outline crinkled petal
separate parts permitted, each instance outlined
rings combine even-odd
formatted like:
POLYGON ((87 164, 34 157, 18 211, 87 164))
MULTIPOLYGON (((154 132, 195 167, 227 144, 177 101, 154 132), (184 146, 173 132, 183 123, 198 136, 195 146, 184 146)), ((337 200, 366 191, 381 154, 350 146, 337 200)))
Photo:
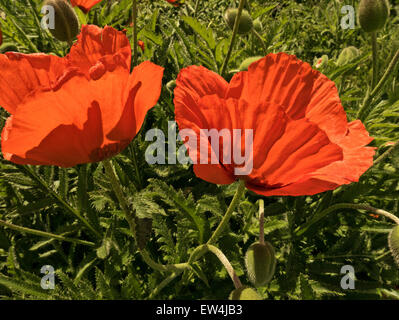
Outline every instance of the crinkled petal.
POLYGON ((74 6, 78 6, 84 13, 88 13, 92 7, 102 1, 103 0, 70 0, 73 7, 74 6))
POLYGON ((134 68, 129 78, 123 101, 125 101, 123 113, 118 123, 107 136, 110 140, 116 140, 131 139, 137 134, 141 127, 148 111, 155 106, 160 96, 162 86, 163 68, 149 61, 145 61, 138 66, 134 68))
POLYGON ((36 164, 49 164, 67 167, 82 163, 98 161, 117 153, 126 146, 129 141, 111 141, 105 138, 106 133, 113 129, 119 120, 123 110, 123 88, 128 80, 129 74, 123 66, 123 61, 118 65, 116 60, 115 65, 96 66, 100 71, 92 71, 95 77, 90 79, 72 68, 70 76, 65 78, 65 83, 60 83, 58 89, 37 92, 24 102, 17 110, 12 119, 12 128, 8 130, 6 139, 2 139, 2 150, 4 154, 10 154, 16 157, 27 159, 27 163, 36 164))
POLYGON ((12 52, 4 54, 0 54, 0 69, 1 73, 0 80, 0 106, 6 109, 9 113, 13 114, 19 106, 28 95, 32 94, 37 90, 41 90, 46 88, 50 88, 55 85, 59 77, 64 73, 66 65, 66 61, 62 58, 53 55, 37 54, 24 54, 12 52))
POLYGON ((131 47, 128 39, 124 33, 116 30, 114 28, 107 26, 102 29, 94 25, 83 25, 80 33, 78 36, 78 40, 72 47, 69 54, 66 57, 71 66, 80 68, 78 69, 87 74, 92 66, 96 64, 100 58, 107 58, 107 55, 111 57, 118 54, 122 56, 125 62, 126 69, 130 70, 131 58, 131 47))

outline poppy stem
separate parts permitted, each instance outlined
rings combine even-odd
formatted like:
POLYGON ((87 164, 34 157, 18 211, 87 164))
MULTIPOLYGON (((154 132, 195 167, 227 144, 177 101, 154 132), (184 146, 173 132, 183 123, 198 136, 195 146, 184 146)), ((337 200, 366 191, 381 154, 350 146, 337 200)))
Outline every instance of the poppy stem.
POLYGON ((116 175, 113 167, 110 160, 108 159, 102 161, 103 165, 104 165, 105 171, 110 180, 112 188, 118 200, 121 207, 125 214, 126 220, 128 221, 130 228, 132 230, 135 240, 136 238, 136 226, 135 217, 133 213, 129 208, 129 206, 126 199, 120 186, 120 183, 116 175))
POLYGON ((205 248, 209 251, 213 253, 220 261, 223 265, 227 271, 233 282, 236 289, 237 289, 243 286, 240 280, 230 262, 228 259, 221 250, 216 247, 208 244, 203 247, 205 248))
POLYGON ((377 165, 379 163, 389 156, 389 155, 397 149, 399 149, 399 141, 397 141, 396 143, 387 150, 380 156, 374 161, 373 166, 377 165))
POLYGON ((66 237, 60 235, 54 234, 47 232, 42 231, 24 227, 12 224, 2 220, 0 220, 0 225, 11 229, 17 231, 34 235, 58 240, 68 242, 85 245, 90 246, 95 246, 95 243, 83 240, 66 237))
POLYGON ((259 242, 260 244, 264 244, 265 243, 264 240, 264 201, 265 200, 261 199, 259 201, 259 238, 259 242))
POLYGON ((137 64, 138 49, 137 46, 137 1, 135 0, 133 0, 133 18, 132 16, 133 22, 133 66, 134 68, 137 64))
POLYGON ((240 0, 239 6, 233 29, 233 33, 230 42, 229 48, 226 56, 223 63, 220 74, 223 76, 225 72, 232 53, 239 27, 239 24, 241 17, 244 5, 246 1, 244 0, 240 0))
POLYGON ((346 209, 365 210, 380 215, 384 216, 399 225, 399 217, 396 216, 384 210, 375 208, 365 204, 340 203, 331 206, 323 211, 314 216, 311 220, 302 227, 301 227, 295 231, 295 236, 300 236, 308 230, 310 226, 319 221, 332 212, 336 210, 342 209, 346 209))
POLYGON ((193 17, 196 18, 198 13, 199 5, 200 0, 196 0, 194 12, 193 17))
POLYGON ((259 41, 264 51, 265 56, 267 53, 267 49, 264 41, 260 34, 253 28, 252 31, 253 35, 255 35, 255 36, 259 41))
POLYGON ((372 89, 376 86, 378 71, 378 48, 376 32, 372 32, 371 34, 372 52, 372 62, 373 66, 372 81, 372 89))
MULTIPOLYGON (((121 207, 125 214, 126 219, 128 223, 133 234, 133 236, 137 243, 135 215, 129 208, 128 203, 120 186, 120 183, 115 173, 114 169, 110 160, 108 159, 102 161, 106 172, 110 180, 112 188, 118 200, 121 207)), ((175 272, 181 271, 189 267, 188 263, 184 263, 171 265, 163 265, 158 263, 153 260, 145 249, 138 248, 143 259, 152 269, 162 272, 172 271, 175 272)))
POLYGON ((370 107, 370 104, 375 96, 377 95, 382 88, 386 81, 393 72, 399 60, 399 50, 397 50, 389 65, 384 74, 380 80, 374 88, 370 94, 366 95, 366 96, 362 104, 362 105, 357 114, 357 118, 363 121, 368 115, 370 107))
POLYGON ((215 242, 221 234, 227 225, 231 217, 233 212, 236 208, 245 190, 245 184, 244 180, 240 179, 238 183, 238 186, 235 194, 222 220, 217 228, 210 238, 207 242, 207 244, 211 244, 215 242))

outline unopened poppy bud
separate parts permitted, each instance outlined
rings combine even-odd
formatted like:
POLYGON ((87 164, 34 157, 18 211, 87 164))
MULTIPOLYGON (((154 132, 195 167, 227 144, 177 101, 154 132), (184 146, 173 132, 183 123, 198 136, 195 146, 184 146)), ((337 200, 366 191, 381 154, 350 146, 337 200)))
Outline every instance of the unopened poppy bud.
POLYGON ((54 28, 49 28, 49 30, 55 38, 61 41, 65 41, 70 42, 76 37, 79 32, 79 25, 78 18, 74 10, 70 4, 65 0, 46 0, 43 5, 52 6, 54 9, 54 28))
POLYGON ((141 40, 138 41, 138 45, 141 49, 143 53, 145 50, 145 45, 143 41, 141 40))
POLYGON ((261 20, 258 18, 254 20, 253 23, 253 28, 256 30, 254 31, 261 32, 262 32, 263 28, 263 26, 261 20))
POLYGON ((18 52, 18 49, 14 44, 6 42, 7 43, 3 43, 0 47, 0 54, 3 54, 7 52, 18 52))
POLYGON ((391 253, 392 254, 394 259, 398 265, 399 267, 399 225, 396 225, 391 231, 388 238, 388 242, 391 253))
POLYGON ((3 41, 3 37, 1 27, 0 25, 0 47, 2 45, 3 41))
POLYGON ((169 81, 166 85, 166 87, 170 92, 174 92, 173 91, 176 86, 176 81, 174 80, 169 81))
POLYGON ((256 286, 262 286, 266 284, 271 280, 273 276, 275 271, 276 261, 275 254, 274 250, 272 246, 268 241, 263 244, 259 243, 255 243, 250 246, 246 253, 245 258, 245 263, 248 275, 249 281, 256 286))
POLYGON ((389 4, 387 0, 361 0, 359 7, 359 12, 358 14, 359 18, 359 22, 362 28, 366 32, 374 32, 384 27, 384 26, 389 15, 389 4))
POLYGON ((230 293, 229 300, 262 300, 262 299, 259 295, 256 290, 250 287, 247 286, 243 286, 239 288, 234 290, 230 293))
POLYGON ((248 70, 249 66, 254 62, 259 60, 260 59, 264 57, 260 56, 253 56, 255 57, 250 57, 246 59, 243 61, 242 62, 239 67, 239 71, 244 71, 248 70))
MULTIPOLYGON (((243 10, 240 19, 239 23, 238 32, 240 34, 246 34, 250 32, 253 26, 253 22, 251 17, 248 12, 249 11, 243 10)), ((233 30, 235 21, 236 18, 238 13, 238 9, 233 8, 229 8, 225 13, 224 18, 228 26, 233 30)))
POLYGON ((315 58, 314 65, 314 67, 318 69, 324 66, 328 63, 328 59, 329 60, 327 55, 323 55, 323 56, 319 58, 315 58))
POLYGON ((349 47, 344 48, 340 54, 337 60, 337 65, 340 66, 345 65, 349 63, 354 59, 359 56, 359 49, 353 46, 349 46, 349 47))

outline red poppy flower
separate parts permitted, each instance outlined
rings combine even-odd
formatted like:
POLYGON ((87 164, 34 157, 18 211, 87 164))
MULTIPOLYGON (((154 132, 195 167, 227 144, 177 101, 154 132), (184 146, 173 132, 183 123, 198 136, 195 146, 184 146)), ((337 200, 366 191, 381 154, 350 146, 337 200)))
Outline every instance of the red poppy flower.
POLYGON ((166 0, 167 2, 175 7, 177 7, 181 6, 183 1, 181 0, 166 0))
POLYGON ((11 113, 2 132, 2 151, 5 159, 21 164, 32 164, 55 165, 67 167, 82 163, 95 162, 112 156, 124 149, 139 131, 148 110, 155 105, 160 95, 163 68, 147 61, 134 68, 130 74, 131 49, 127 36, 110 27, 101 28, 90 25, 83 26, 77 42, 65 58, 42 54, 31 54, 9 53, 0 56, 0 105, 11 113))
POLYGON ((338 186, 356 181, 373 163, 374 148, 365 146, 373 140, 360 121, 347 122, 346 114, 341 104, 335 84, 325 76, 294 56, 283 53, 268 55, 250 65, 248 71, 236 73, 229 84, 220 76, 203 67, 191 66, 182 70, 177 78, 174 103, 176 120, 180 129, 192 129, 197 140, 195 144, 186 139, 185 144, 194 163, 194 172, 200 178, 212 183, 229 184, 240 178, 245 180, 247 188, 261 195, 310 195, 337 188, 338 186), (234 162, 226 163, 224 155, 232 152, 228 149, 223 149, 223 143, 219 143, 219 151, 214 148, 208 138, 208 154, 204 155, 199 148, 191 150, 195 145, 199 146, 201 133, 201 129, 232 130, 241 129, 241 145, 244 140, 244 130, 253 129, 252 158, 252 171, 244 176, 236 176, 235 170, 239 165, 234 162), (219 154, 218 163, 212 164, 211 155, 219 154), (206 163, 200 161, 202 157, 209 158, 206 163))
POLYGON ((138 45, 141 49, 143 53, 145 50, 145 45, 143 41, 141 40, 138 41, 138 45))
POLYGON ((103 0, 70 0, 72 6, 78 6, 83 12, 87 14, 93 6, 97 4, 103 0))

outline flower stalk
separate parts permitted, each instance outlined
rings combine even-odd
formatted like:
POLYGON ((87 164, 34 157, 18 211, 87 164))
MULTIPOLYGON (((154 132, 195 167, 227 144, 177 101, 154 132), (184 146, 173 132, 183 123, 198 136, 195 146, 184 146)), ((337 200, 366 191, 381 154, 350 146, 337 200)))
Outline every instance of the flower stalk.
POLYGON ((235 42, 239 27, 240 20, 244 6, 246 0, 240 0, 239 6, 233 29, 233 32, 228 51, 223 63, 220 74, 223 76, 227 68, 228 63, 230 59, 235 42))

